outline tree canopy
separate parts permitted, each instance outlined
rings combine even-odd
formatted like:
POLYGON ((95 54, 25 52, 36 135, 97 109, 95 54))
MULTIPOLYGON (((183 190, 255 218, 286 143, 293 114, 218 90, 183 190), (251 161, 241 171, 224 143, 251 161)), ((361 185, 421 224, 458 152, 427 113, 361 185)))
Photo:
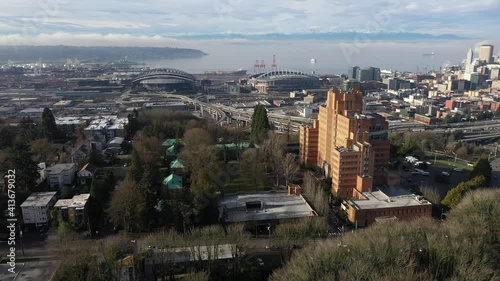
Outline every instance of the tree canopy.
POLYGON ((255 107, 254 112, 252 117, 251 126, 251 139, 254 143, 258 143, 259 144, 263 141, 267 134, 267 132, 270 128, 269 120, 268 118, 266 109, 264 105, 259 104, 255 107))
POLYGON ((53 141, 58 139, 59 138, 61 134, 57 127, 55 120, 55 118, 52 113, 50 109, 46 107, 43 112, 42 115, 41 132, 43 136, 49 139, 49 141, 53 141))
POLYGON ((449 208, 454 208, 460 202, 467 192, 474 190, 478 188, 486 187, 487 182, 484 176, 480 175, 466 182, 462 182, 455 187, 448 191, 446 196, 441 203, 445 206, 449 208))
POLYGON ((483 154, 476 162, 473 167, 473 169, 470 175, 471 179, 476 177, 478 176, 482 176, 486 179, 486 184, 489 184, 491 180, 492 169, 491 165, 488 160, 488 156, 483 154))
POLYGON ((140 193, 136 183, 130 180, 125 180, 119 184, 117 188, 113 193, 107 210, 106 211, 110 221, 116 225, 122 225, 126 233, 130 228, 137 229, 141 229, 143 226, 143 217, 145 210, 145 201, 144 196, 140 193))
POLYGON ((450 212, 446 222, 440 223, 428 217, 409 222, 394 221, 380 222, 366 229, 334 239, 317 242, 294 254, 290 262, 281 269, 274 272, 270 279, 271 281, 348 280, 364 280, 368 281, 397 280, 413 281, 424 280, 496 280, 500 274, 498 250, 500 246, 500 190, 478 190, 468 194, 457 207, 450 212))
POLYGON ((36 163, 33 159, 33 154, 31 148, 29 144, 25 142, 17 142, 14 146, 10 153, 9 158, 12 167, 16 172, 16 186, 22 189, 28 190, 33 190, 36 186, 36 181, 38 177, 39 179, 38 167, 36 163))

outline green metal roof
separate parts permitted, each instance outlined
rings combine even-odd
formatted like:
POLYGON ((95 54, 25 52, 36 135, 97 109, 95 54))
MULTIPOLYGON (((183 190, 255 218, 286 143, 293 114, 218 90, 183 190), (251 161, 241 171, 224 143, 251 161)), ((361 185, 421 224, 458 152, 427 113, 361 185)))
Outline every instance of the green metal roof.
POLYGON ((177 159, 173 161, 170 164, 170 168, 173 169, 183 169, 186 167, 177 159))
POLYGON ((252 145, 248 142, 241 142, 243 143, 234 144, 236 143, 224 144, 218 144, 214 146, 215 149, 220 151, 225 150, 245 150, 251 147, 255 147, 258 148, 258 145, 253 144, 255 145, 251 146, 252 145))
POLYGON ((156 211, 160 212, 166 209, 168 206, 172 206, 172 200, 165 200, 161 199, 154 207, 156 211))
POLYGON ((175 138, 173 139, 168 139, 164 141, 162 145, 168 147, 170 147, 176 144, 176 140, 175 138))
POLYGON ((177 154, 176 150, 175 145, 174 145, 170 146, 170 147, 166 149, 165 155, 171 157, 176 156, 177 154))
POLYGON ((163 182, 164 187, 165 187, 170 190, 174 190, 183 189, 183 178, 180 176, 173 174, 171 174, 164 179, 163 182))

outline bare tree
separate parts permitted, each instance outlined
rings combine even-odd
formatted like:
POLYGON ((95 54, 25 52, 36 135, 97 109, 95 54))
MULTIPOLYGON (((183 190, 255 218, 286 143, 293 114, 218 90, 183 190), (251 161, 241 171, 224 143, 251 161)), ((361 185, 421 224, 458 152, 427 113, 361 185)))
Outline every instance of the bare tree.
POLYGON ((248 149, 244 151, 241 158, 241 162, 242 170, 247 174, 249 178, 253 179, 253 182, 256 187, 261 185, 263 183, 264 173, 264 166, 262 163, 264 158, 259 149, 251 148, 253 149, 248 149))
POLYGON ((440 204, 442 198, 441 197, 440 193, 437 189, 436 187, 427 185, 421 185, 419 188, 425 198, 434 204, 440 204))
POLYGON ((275 174, 277 183, 276 186, 278 186, 278 178, 281 173, 282 175, 282 164, 284 160, 284 154, 286 142, 286 136, 282 135, 272 132, 270 132, 268 137, 262 144, 261 148, 264 153, 265 157, 266 169, 267 171, 267 164, 271 171, 271 172, 275 174))
POLYGON ((296 174, 299 170, 299 166, 296 159, 295 155, 294 155, 290 153, 286 154, 282 163, 282 169, 281 169, 285 178, 286 186, 288 187, 290 181, 291 181, 295 178, 296 174))
POLYGON ((145 201, 135 182, 131 180, 126 180, 121 182, 113 193, 107 210, 106 211, 111 221, 116 225, 124 224, 123 225, 126 234, 131 226, 140 227, 141 218, 145 209, 145 201))

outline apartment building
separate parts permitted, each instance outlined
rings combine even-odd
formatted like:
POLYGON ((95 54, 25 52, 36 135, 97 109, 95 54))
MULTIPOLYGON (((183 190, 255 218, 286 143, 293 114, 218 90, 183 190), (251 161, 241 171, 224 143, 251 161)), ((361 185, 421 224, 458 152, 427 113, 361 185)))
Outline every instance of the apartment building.
POLYGON ((361 192, 370 192, 374 185, 381 185, 385 183, 385 169, 389 162, 390 144, 388 138, 388 123, 385 118, 377 114, 362 114, 363 102, 363 94, 358 90, 352 90, 348 92, 343 92, 337 89, 333 89, 328 92, 326 105, 320 107, 318 120, 315 121, 312 127, 302 127, 300 133, 300 157, 303 164, 315 165, 321 168, 325 175, 332 178, 332 194, 341 197, 350 197, 355 196, 361 192))
POLYGON ((66 163, 64 164, 57 164, 46 169, 46 173, 48 180, 49 186, 52 188, 59 188, 66 185, 72 185, 74 181, 76 172, 76 163, 66 163))
POLYGON ((59 222, 68 222, 77 224, 86 223, 87 221, 87 203, 90 197, 90 194, 81 194, 73 196, 74 197, 70 199, 60 199, 55 203, 54 208, 57 212, 57 217, 59 222))
POLYGON ((56 192, 41 192, 37 193, 33 193, 20 205, 22 212, 24 224, 29 225, 33 225, 37 226, 47 224, 50 220, 50 212, 56 201, 56 192))

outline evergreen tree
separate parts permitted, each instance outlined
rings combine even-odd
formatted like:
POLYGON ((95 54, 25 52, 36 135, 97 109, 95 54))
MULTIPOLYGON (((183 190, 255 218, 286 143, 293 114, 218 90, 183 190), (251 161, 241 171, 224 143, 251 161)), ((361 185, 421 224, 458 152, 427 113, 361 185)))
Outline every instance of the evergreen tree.
POLYGON ((251 139, 254 143, 258 143, 260 144, 264 139, 268 130, 270 129, 269 119, 268 118, 266 109, 264 105, 259 104, 255 107, 254 112, 252 117, 251 128, 251 139))
POLYGON ((476 162, 473 167, 473 169, 470 175, 471 180, 472 179, 478 176, 482 176, 486 179, 486 183, 489 185, 491 179, 492 169, 491 165, 488 160, 488 156, 483 154, 476 162))
POLYGON ((484 187, 488 184, 484 176, 480 175, 480 176, 475 177, 468 181, 460 183, 455 187, 448 191, 446 196, 441 203, 445 206, 449 208, 453 208, 458 205, 467 192, 474 190, 478 188, 484 187))
POLYGON ((4 127, 0 130, 0 149, 11 147, 12 143, 12 137, 9 131, 4 127))
POLYGON ((33 156, 30 145, 24 142, 20 142, 15 144, 12 150, 9 158, 13 169, 15 169, 16 173, 16 186, 20 189, 28 190, 33 190, 36 186, 36 181, 39 176, 37 169, 37 165, 35 161, 33 161, 33 156))
POLYGON ((136 182, 140 181, 144 172, 144 170, 139 153, 135 148, 132 153, 131 159, 131 163, 130 168, 127 175, 127 178, 136 182))
POLYGON ((46 107, 43 112, 42 115, 42 128, 41 128, 43 136, 49 139, 49 141, 53 141, 59 138, 60 137, 60 133, 58 129, 56 124, 55 119, 50 109, 46 107))
POLYGON ((138 118, 138 114, 136 110, 134 113, 135 114, 130 114, 127 116, 128 120, 128 124, 127 124, 125 129, 126 129, 127 138, 133 138, 136 133, 136 132, 140 130, 140 124, 138 118))
POLYGON ((19 123, 20 131, 17 137, 16 141, 29 142, 38 139, 40 136, 40 132, 35 121, 29 117, 24 117, 19 123))

